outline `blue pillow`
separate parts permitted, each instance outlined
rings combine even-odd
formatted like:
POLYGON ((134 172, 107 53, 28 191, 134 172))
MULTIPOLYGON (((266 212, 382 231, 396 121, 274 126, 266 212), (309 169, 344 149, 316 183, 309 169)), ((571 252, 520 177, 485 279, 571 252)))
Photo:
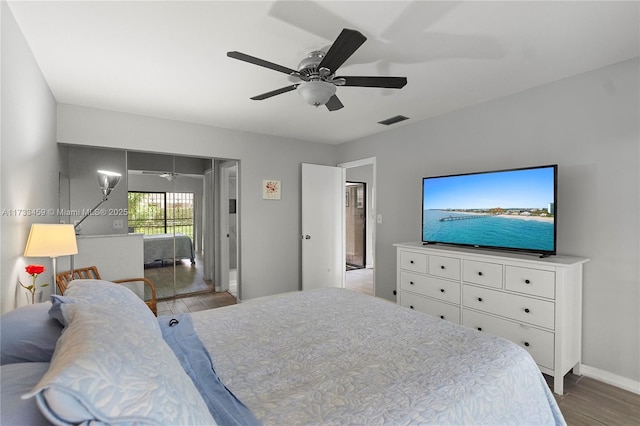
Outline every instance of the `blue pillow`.
POLYGON ((0 365, 25 362, 49 362, 51 358, 63 329, 61 325, 48 314, 51 305, 50 301, 36 304, 24 306, 6 313, 0 317, 0 365))
POLYGON ((2 385, 0 388, 0 425, 23 426, 28 426, 51 425, 41 413, 38 408, 35 400, 24 400, 20 398, 24 393, 32 389, 49 368, 49 363, 33 362, 26 363, 16 363, 4 365, 0 368, 0 375, 2 378, 2 385))

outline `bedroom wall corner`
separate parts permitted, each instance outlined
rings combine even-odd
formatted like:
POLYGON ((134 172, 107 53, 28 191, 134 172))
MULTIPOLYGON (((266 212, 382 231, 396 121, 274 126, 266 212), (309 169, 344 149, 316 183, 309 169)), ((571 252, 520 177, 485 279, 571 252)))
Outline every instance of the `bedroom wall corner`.
MULTIPOLYGON (((24 270, 24 265, 32 263, 43 264, 50 272, 51 260, 47 258, 26 258, 22 257, 31 223, 57 223, 57 217, 48 213, 48 209, 58 208, 58 150, 56 142, 56 102, 6 1, 0 1, 1 29, 1 99, 0 198, 0 279, 0 311, 4 313, 25 304, 27 300, 18 284, 18 280, 25 282, 29 278, 24 270), (32 209, 43 209, 36 213, 32 209)), ((41 277, 37 283, 51 282, 50 275, 46 280, 41 277)), ((50 287, 46 287, 43 292, 47 295, 50 287)))

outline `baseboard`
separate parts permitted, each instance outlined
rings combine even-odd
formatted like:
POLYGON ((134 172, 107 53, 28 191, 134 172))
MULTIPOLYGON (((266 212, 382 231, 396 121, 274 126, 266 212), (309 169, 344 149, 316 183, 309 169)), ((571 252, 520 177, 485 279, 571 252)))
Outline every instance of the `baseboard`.
POLYGON ((640 382, 629 379, 603 370, 597 368, 582 364, 581 368, 581 372, 583 375, 625 390, 640 395, 640 382))

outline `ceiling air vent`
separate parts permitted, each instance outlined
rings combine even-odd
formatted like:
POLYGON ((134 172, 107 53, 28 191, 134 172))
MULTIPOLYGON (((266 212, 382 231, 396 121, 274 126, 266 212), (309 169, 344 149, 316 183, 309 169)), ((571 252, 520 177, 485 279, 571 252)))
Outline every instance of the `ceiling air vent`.
POLYGON ((393 117, 392 117, 382 121, 377 122, 383 125, 391 125, 408 119, 409 118, 402 115, 398 115, 393 117))

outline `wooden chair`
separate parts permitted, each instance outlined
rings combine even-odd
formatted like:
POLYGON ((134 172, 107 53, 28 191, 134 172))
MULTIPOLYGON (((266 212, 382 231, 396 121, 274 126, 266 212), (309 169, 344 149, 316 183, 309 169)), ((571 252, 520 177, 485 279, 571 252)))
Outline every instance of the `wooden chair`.
MULTIPOLYGON (((90 266, 88 267, 74 269, 72 275, 72 271, 68 271, 56 274, 56 282, 61 295, 63 295, 69 283, 70 282, 75 279, 101 279, 101 278, 96 266, 90 266)), ((151 296, 151 300, 144 301, 156 317, 157 315, 157 304, 156 289, 154 283, 150 280, 146 278, 129 278, 131 279, 113 280, 110 282, 119 283, 142 282, 150 288, 151 296)))

